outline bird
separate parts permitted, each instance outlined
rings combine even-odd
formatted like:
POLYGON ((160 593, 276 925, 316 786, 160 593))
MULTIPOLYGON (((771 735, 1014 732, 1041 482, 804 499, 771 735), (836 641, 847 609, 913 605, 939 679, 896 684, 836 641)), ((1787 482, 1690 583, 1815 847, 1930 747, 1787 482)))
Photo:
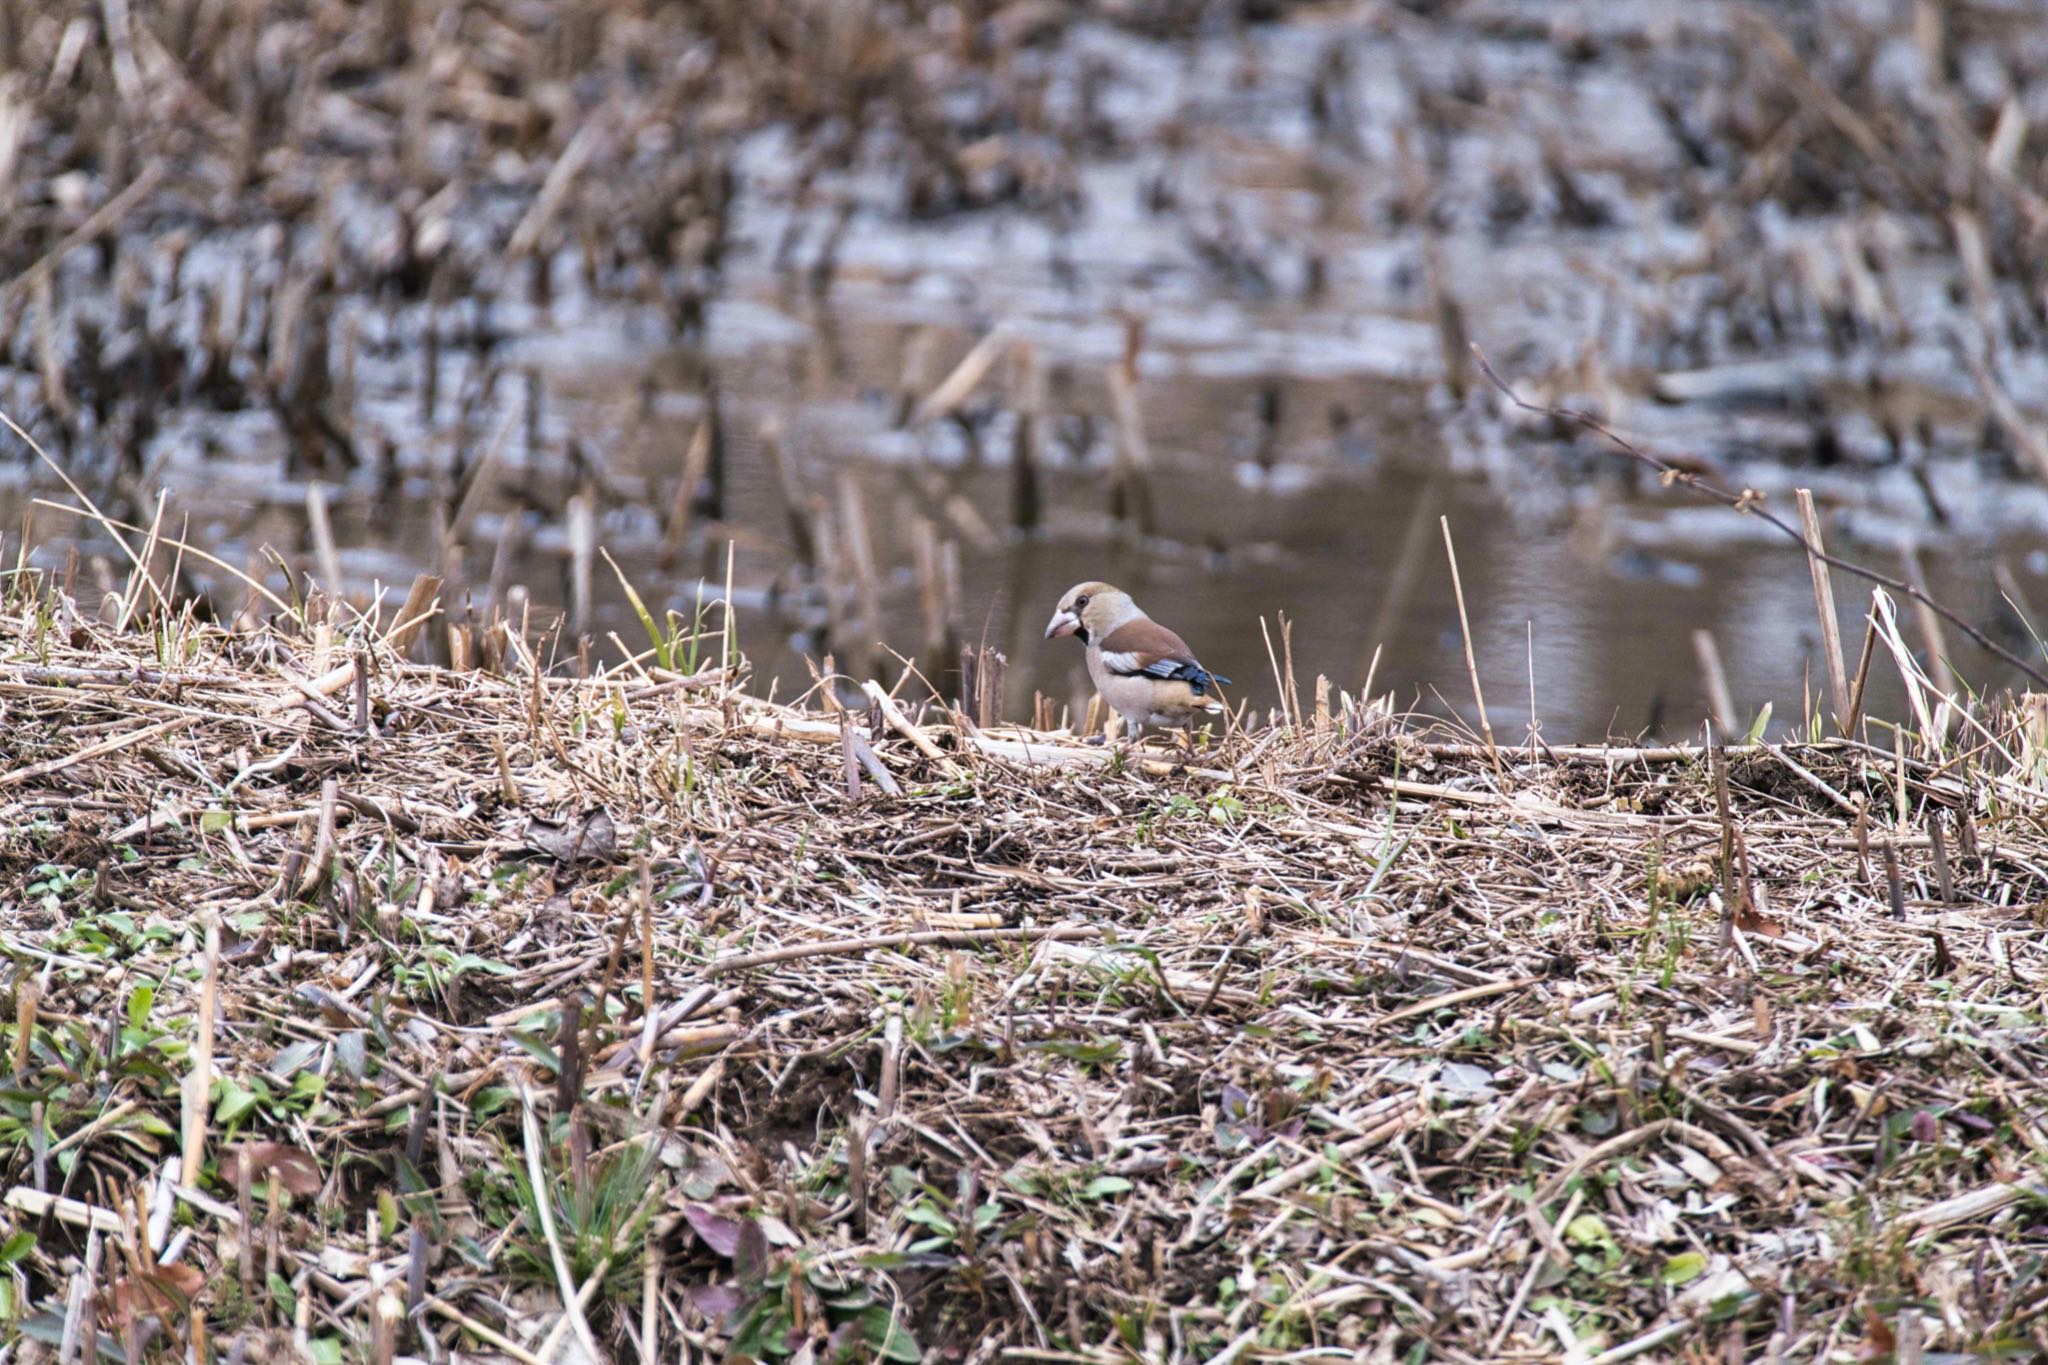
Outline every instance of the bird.
POLYGON ((1183 730, 1203 720, 1222 715, 1227 709, 1211 690, 1230 681, 1205 669, 1179 635, 1150 618, 1124 590, 1093 580, 1073 587, 1062 597, 1045 630, 1046 640, 1072 635, 1084 642, 1089 676, 1107 704, 1122 717, 1134 737, 1146 724, 1183 730))

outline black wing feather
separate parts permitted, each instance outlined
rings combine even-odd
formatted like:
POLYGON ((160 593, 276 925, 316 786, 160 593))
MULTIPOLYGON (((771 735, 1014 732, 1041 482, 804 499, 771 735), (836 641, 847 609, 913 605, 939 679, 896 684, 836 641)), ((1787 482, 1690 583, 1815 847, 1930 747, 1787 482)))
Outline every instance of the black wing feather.
POLYGON ((1141 669, 1129 671, 1116 670, 1124 676, 1148 676, 1164 680, 1186 681, 1197 696, 1204 695, 1211 684, 1226 685, 1232 681, 1226 677, 1213 674, 1196 662, 1189 660, 1160 659, 1141 669))

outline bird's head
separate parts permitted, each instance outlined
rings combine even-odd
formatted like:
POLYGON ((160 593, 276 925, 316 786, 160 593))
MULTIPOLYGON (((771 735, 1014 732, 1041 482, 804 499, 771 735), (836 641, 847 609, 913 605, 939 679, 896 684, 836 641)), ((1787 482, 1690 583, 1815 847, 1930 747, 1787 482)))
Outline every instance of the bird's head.
POLYGON ((1128 594, 1104 582, 1088 582, 1073 587, 1062 598, 1046 629, 1045 638, 1051 639, 1069 635, 1076 635, 1085 643, 1098 638, 1125 621, 1142 614, 1128 594))

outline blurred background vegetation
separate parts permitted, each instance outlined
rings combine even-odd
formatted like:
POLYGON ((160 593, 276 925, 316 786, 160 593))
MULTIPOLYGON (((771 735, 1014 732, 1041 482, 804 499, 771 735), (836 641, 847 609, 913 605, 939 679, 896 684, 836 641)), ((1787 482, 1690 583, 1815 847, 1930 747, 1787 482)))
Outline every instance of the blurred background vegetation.
MULTIPOLYGON (((1020 719, 1084 702, 1075 656, 1034 639, 1057 593, 1085 576, 1122 581, 1262 707, 1277 702, 1258 623, 1288 621, 1298 670, 1432 711, 1465 710, 1462 651, 1438 518, 1449 518, 1496 727, 1519 737, 1535 713, 1551 739, 1692 732, 1712 708, 1746 728, 1768 702, 1794 723, 1824 688, 1805 560, 1758 525, 1657 483, 1569 424, 1508 408, 1467 360, 1476 342, 1525 396, 1591 410, 1654 449, 1789 512, 1794 488, 1813 488, 1828 547, 1929 585, 2000 641, 2032 653, 2029 598, 2048 600, 2048 368, 2044 368, 2048 14, 2030 0, 1842 0, 1776 5, 1476 1, 1347 4, 866 0, 550 3, 545 0, 11 0, 0 17, 0 403, 110 515, 173 533, 280 588, 366 603, 426 570, 444 576, 451 617, 420 648, 464 666, 497 666, 510 632, 557 659, 645 647, 605 549, 654 610, 684 613, 731 582, 749 655, 786 697, 825 655, 856 677, 910 655, 949 690, 963 644, 1007 653, 1003 708, 1020 719), (1723 661, 1728 696, 1711 697, 1701 656, 1723 661)), ((123 569, 82 519, 36 504, 59 483, 12 437, 0 457, 8 559, 27 545, 90 614, 123 569)), ((232 578, 186 556, 182 586, 224 618, 259 608, 232 578)), ((1915 640, 1976 683, 2012 681, 1988 660, 1930 631, 1915 640)), ((1837 587, 1852 656, 1870 600, 1853 581, 1837 587)))

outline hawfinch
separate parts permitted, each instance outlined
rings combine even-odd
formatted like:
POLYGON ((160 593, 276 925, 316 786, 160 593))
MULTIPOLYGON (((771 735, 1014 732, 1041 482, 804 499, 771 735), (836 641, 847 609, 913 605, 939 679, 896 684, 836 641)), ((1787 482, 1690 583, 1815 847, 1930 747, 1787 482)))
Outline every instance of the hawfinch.
POLYGON ((1087 582, 1068 590, 1046 628, 1045 639, 1074 635, 1084 641, 1089 676, 1107 704, 1120 715, 1134 734, 1145 724, 1183 729, 1226 710, 1220 700, 1209 694, 1214 686, 1231 681, 1206 671, 1180 637, 1145 614, 1125 592, 1102 582, 1087 582))

